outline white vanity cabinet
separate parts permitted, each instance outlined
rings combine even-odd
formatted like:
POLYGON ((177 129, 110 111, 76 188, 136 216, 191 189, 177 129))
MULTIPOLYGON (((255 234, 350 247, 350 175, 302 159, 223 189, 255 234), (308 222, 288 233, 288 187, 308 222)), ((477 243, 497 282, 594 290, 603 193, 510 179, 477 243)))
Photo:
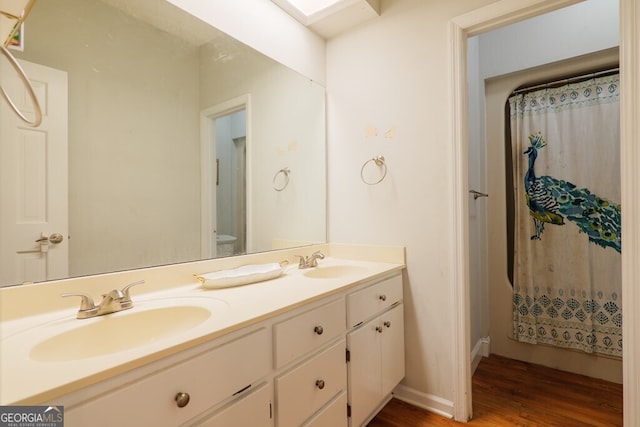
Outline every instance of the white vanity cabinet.
POLYGON ((352 328, 347 335, 347 345, 349 353, 348 374, 348 397, 350 408, 350 427, 357 427, 366 423, 389 397, 392 390, 404 378, 404 329, 401 276, 395 276, 347 296, 347 308, 349 323, 352 328))
POLYGON ((147 364, 63 396, 57 403, 65 407, 65 423, 68 427, 105 426, 230 427, 357 427, 368 421, 390 396, 392 390, 404 376, 404 336, 401 274, 397 272, 352 284, 321 297, 314 297, 280 313, 257 320, 212 340, 147 364))
MULTIPOLYGON (((247 410, 256 411, 254 419, 265 420, 251 425, 270 426, 270 399, 263 394, 256 394, 254 399, 240 399, 238 394, 248 395, 253 383, 266 376, 271 370, 271 355, 270 334, 268 328, 260 328, 168 367, 157 371, 76 405, 65 405, 65 425, 70 426, 152 426, 179 426, 217 405, 231 399, 236 405, 233 412, 243 412, 246 405, 247 410)), ((212 421, 209 425, 227 426, 227 424, 217 424, 212 421)), ((88 390, 86 394, 91 395, 92 390, 88 390)))

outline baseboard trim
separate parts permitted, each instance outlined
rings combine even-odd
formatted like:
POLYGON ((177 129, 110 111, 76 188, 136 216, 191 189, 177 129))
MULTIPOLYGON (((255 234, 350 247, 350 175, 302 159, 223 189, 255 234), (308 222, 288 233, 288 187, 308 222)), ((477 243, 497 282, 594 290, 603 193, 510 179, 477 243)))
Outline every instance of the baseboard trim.
POLYGON ((393 391, 393 397, 413 405, 424 409, 450 419, 453 419, 453 402, 431 394, 421 392, 403 385, 398 385, 393 391))
POLYGON ((483 357, 488 357, 490 353, 490 337, 483 337, 477 341, 471 353, 471 374, 473 375, 478 365, 483 357))

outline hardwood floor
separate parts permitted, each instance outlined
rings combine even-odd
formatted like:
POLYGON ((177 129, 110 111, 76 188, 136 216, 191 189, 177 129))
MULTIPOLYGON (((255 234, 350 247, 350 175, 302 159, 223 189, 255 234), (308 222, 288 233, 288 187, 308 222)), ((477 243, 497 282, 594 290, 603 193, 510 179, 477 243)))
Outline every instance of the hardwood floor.
MULTIPOLYGON (((473 426, 526 426, 581 427, 585 426, 610 427, 623 426, 622 407, 622 385, 492 355, 483 359, 477 369, 473 379, 473 408, 474 418, 466 425, 473 426)), ((401 427, 454 426, 461 427, 465 425, 413 406, 393 398, 374 419, 369 423, 367 427, 401 427)))

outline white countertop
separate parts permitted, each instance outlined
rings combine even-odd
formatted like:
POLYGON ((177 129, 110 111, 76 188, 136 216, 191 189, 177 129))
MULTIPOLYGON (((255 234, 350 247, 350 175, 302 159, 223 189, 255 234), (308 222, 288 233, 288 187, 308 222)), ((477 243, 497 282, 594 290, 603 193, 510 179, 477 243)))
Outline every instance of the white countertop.
POLYGON ((404 268, 404 264, 396 263, 348 260, 327 257, 319 266, 342 265, 346 264, 363 267, 357 273, 339 278, 310 278, 303 275, 306 271, 290 265, 279 278, 253 284, 214 290, 206 290, 194 279, 191 284, 138 295, 133 294, 134 308, 121 312, 89 319, 75 319, 77 308, 60 310, 6 320, 1 323, 0 372, 0 405, 19 404, 42 404, 53 403, 56 398, 152 362, 177 353, 312 302, 404 268), (129 313, 147 310, 163 305, 179 305, 184 303, 205 306, 214 314, 205 321, 185 331, 162 337, 151 342, 113 353, 71 360, 50 361, 34 360, 32 350, 35 344, 53 336, 89 323, 103 321, 108 317, 125 316, 129 313))

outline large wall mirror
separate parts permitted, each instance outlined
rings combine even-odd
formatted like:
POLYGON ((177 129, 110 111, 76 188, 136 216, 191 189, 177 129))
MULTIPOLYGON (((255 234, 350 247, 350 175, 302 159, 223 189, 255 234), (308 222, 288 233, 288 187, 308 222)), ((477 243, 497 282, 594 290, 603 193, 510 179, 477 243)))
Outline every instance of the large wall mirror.
MULTIPOLYGON (((26 22, 20 42, 12 52, 27 72, 42 104, 43 124, 35 129, 19 121, 1 101, 0 114, 0 235, 0 286, 56 279, 264 251, 326 241, 325 138, 325 95, 324 88, 162 0, 129 1, 113 0, 45 0, 36 2, 26 22)), ((31 106, 7 65, 0 60, 0 82, 27 112, 31 106)))

